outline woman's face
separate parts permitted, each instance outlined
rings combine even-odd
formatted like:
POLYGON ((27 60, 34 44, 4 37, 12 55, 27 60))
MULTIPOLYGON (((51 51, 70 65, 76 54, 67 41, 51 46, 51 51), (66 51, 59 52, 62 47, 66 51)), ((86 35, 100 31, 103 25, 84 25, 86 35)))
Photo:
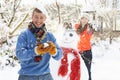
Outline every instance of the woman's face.
POLYGON ((81 23, 84 25, 88 23, 88 19, 84 17, 81 18, 81 23))
POLYGON ((45 20, 46 20, 46 16, 42 13, 34 12, 32 16, 32 21, 37 28, 39 28, 43 25, 45 20))

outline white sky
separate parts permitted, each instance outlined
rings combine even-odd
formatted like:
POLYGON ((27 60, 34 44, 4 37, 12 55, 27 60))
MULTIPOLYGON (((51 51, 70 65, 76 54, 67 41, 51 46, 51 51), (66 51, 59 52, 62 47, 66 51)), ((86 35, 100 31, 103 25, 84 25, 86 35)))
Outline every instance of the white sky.
MULTIPOLYGON (((38 0, 39 3, 43 5, 46 4, 50 4, 55 2, 56 0, 38 0)), ((64 4, 75 3, 76 0, 57 0, 59 2, 64 4)), ((35 4, 36 2, 36 0, 22 0, 22 3, 27 4, 35 4)), ((78 0, 78 3, 82 3, 81 4, 85 2, 82 0, 78 0)))

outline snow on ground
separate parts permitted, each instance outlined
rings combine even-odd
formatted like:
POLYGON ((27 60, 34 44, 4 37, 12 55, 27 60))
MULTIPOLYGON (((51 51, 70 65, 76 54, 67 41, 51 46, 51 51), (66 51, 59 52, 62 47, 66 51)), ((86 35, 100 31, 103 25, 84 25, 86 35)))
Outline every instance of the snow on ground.
MULTIPOLYGON (((111 44, 109 44, 107 40, 105 41, 100 41, 94 45, 93 46, 93 55, 92 72, 92 80, 120 80, 120 75, 119 77, 120 71, 120 62, 119 64, 120 58, 120 45, 119 47, 120 43, 120 39, 116 39, 118 40, 113 40, 113 43, 111 44)), ((16 80, 18 79, 18 75, 17 73, 20 67, 18 64, 14 67, 3 66, 5 67, 3 68, 2 69, 0 65, 0 80, 7 80, 11 79, 12 80, 16 80)), ((52 59, 51 60, 50 65, 52 76, 53 74, 54 80, 68 80, 68 74, 67 76, 63 78, 57 75, 57 71, 59 66, 60 66, 60 61, 56 61, 52 59)), ((88 77, 86 68, 84 64, 82 58, 81 61, 81 80, 87 80, 88 77)), ((72 57, 69 57, 69 63, 71 58, 72 57)), ((2 59, 1 57, 0 59, 2 59)))

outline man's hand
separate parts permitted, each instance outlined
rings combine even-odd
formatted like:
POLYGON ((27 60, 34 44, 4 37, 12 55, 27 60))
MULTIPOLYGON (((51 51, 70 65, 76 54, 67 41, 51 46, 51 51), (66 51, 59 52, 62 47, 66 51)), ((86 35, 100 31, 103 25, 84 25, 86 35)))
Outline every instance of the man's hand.
POLYGON ((41 55, 47 53, 49 51, 45 48, 49 46, 47 43, 41 43, 43 44, 39 44, 39 45, 35 47, 35 52, 37 55, 41 55))
POLYGON ((40 44, 39 45, 35 47, 35 52, 37 55, 41 55, 47 53, 48 51, 50 55, 55 55, 56 51, 56 47, 54 43, 50 41, 49 42, 40 44))
POLYGON ((48 41, 49 46, 48 53, 49 51, 50 55, 55 55, 57 50, 55 44, 54 43, 50 41, 49 43, 48 41))

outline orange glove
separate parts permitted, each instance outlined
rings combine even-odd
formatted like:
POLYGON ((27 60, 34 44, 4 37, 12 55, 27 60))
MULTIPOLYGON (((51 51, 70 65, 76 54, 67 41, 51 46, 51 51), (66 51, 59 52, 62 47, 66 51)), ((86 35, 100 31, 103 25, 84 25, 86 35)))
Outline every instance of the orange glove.
POLYGON ((39 44, 39 45, 35 47, 35 52, 37 55, 41 55, 47 53, 48 51, 46 46, 50 46, 46 43, 42 43, 44 44, 39 44))
POLYGON ((48 53, 49 51, 50 55, 55 55, 57 50, 55 44, 54 43, 50 41, 49 43, 48 41, 49 46, 48 53))
POLYGON ((41 44, 39 44, 39 45, 35 47, 35 52, 37 55, 41 55, 46 53, 49 52, 49 54, 53 56, 54 54, 55 56, 56 51, 56 47, 54 43, 50 41, 50 42, 45 43, 41 44))

